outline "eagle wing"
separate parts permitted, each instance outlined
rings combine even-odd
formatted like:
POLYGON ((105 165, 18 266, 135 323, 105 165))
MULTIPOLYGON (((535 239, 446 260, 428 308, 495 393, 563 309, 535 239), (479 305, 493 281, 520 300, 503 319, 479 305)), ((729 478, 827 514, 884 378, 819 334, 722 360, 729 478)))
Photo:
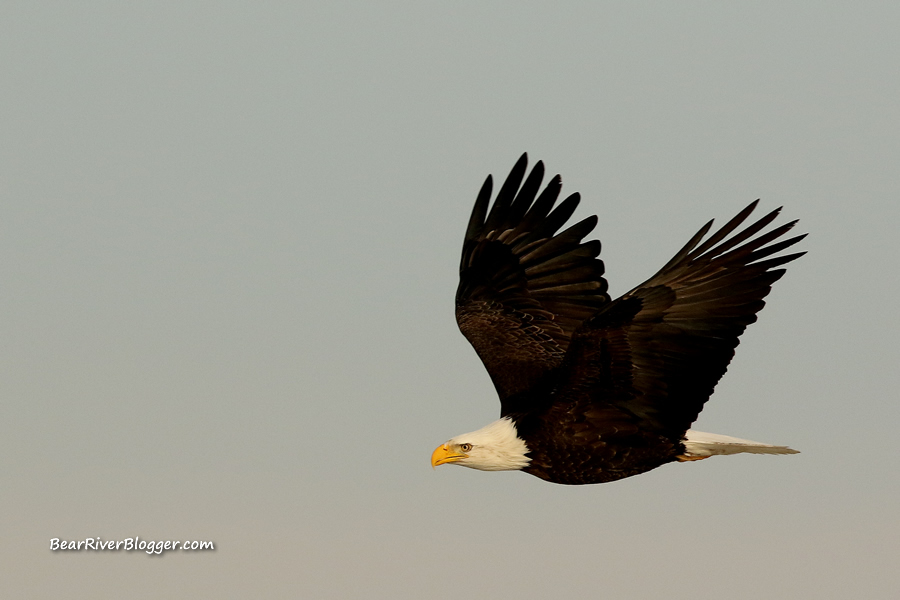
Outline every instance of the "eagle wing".
POLYGON ((456 317, 460 329, 482 360, 502 401, 534 388, 545 375, 561 365, 575 329, 609 302, 603 264, 599 259, 600 241, 581 241, 597 224, 596 216, 588 218, 557 234, 578 205, 581 196, 573 194, 554 207, 561 190, 561 179, 557 174, 539 194, 544 174, 544 165, 539 160, 526 179, 527 155, 523 153, 500 189, 489 213, 488 207, 492 190, 492 177, 488 176, 476 200, 465 236, 460 267, 460 281, 456 296, 456 317))
POLYGON ((547 418, 572 424, 568 433, 587 441, 591 432, 632 435, 638 433, 659 435, 678 445, 725 372, 745 327, 754 322, 773 283, 785 273, 779 267, 801 256, 804 252, 769 258, 801 240, 805 235, 777 241, 795 225, 796 220, 755 237, 779 215, 779 208, 731 236, 756 207, 758 200, 747 207, 704 242, 713 221, 708 222, 658 273, 586 320, 573 336, 547 418))

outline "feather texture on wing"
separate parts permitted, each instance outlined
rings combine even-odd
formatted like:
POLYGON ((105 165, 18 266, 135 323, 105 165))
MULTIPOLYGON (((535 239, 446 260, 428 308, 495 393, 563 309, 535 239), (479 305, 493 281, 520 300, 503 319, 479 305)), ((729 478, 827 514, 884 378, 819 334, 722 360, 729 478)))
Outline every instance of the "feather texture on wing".
POLYGON ((581 200, 578 194, 571 195, 554 208, 561 189, 561 179, 556 175, 538 195, 544 173, 543 163, 538 162, 524 181, 528 156, 522 155, 498 193, 491 210, 487 211, 492 189, 492 178, 488 177, 476 201, 465 236, 460 269, 460 281, 456 298, 456 314, 459 327, 483 361, 502 400, 532 388, 547 372, 560 365, 574 330, 609 300, 602 261, 596 258, 600 251, 600 241, 581 241, 597 224, 597 217, 590 217, 557 234, 581 200))

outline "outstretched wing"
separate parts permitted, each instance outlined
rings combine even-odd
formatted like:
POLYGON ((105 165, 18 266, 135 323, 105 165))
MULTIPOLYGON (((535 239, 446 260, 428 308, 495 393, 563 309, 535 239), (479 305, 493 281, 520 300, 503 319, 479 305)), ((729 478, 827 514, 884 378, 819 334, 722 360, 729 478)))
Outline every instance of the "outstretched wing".
POLYGON ((492 178, 488 176, 476 200, 465 236, 460 267, 460 281, 456 297, 456 318, 461 331, 473 346, 485 365, 502 400, 530 389, 549 371, 561 364, 573 332, 609 300, 602 261, 596 258, 600 251, 600 241, 581 242, 595 227, 598 218, 590 217, 557 234, 581 200, 578 194, 571 195, 553 209, 561 189, 561 179, 557 174, 539 194, 544 172, 543 164, 538 161, 526 179, 527 155, 523 154, 500 189, 489 213, 488 209, 492 188, 492 178))
POLYGON ((551 412, 563 411, 553 418, 567 416, 601 432, 608 430, 611 421, 627 422, 644 432, 659 434, 677 444, 694 421, 733 357, 739 336, 756 318, 772 285, 785 271, 777 268, 801 256, 804 252, 768 258, 800 241, 805 234, 776 242, 797 222, 788 223, 752 239, 778 216, 779 208, 730 237, 756 207, 757 200, 701 244, 712 224, 710 220, 661 271, 587 320, 574 335, 563 367, 561 384, 551 412))

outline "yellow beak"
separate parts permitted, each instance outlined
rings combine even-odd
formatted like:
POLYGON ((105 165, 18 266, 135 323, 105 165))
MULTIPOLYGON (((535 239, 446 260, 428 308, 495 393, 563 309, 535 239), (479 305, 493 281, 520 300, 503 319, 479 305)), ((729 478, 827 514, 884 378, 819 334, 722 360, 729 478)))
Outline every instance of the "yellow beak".
POLYGON ((451 451, 447 444, 443 444, 435 449, 432 455, 431 462, 433 468, 442 464, 455 462, 467 457, 467 455, 451 451))

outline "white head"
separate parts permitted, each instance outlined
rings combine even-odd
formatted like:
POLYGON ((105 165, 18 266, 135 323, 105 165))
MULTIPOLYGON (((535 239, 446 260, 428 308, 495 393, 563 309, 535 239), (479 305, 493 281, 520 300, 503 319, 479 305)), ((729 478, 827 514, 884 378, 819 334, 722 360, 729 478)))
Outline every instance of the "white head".
POLYGON ((529 451, 524 441, 518 438, 516 427, 509 418, 502 418, 474 432, 456 436, 437 448, 432 455, 432 466, 450 463, 486 471, 519 470, 527 466, 531 459, 525 455, 529 451))

